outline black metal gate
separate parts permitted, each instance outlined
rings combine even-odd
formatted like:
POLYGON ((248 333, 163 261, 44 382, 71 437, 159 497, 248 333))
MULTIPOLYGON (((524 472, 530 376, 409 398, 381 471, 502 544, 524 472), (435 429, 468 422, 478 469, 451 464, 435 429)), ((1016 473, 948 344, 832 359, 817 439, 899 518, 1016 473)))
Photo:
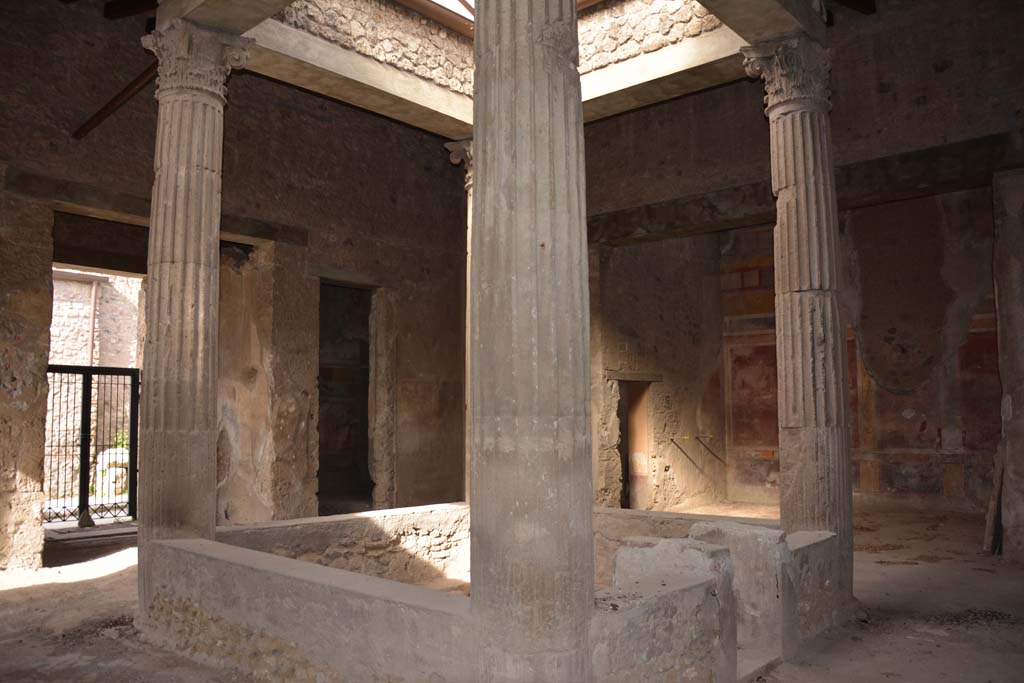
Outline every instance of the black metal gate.
POLYGON ((49 392, 44 466, 44 501, 43 518, 46 522, 78 520, 79 526, 91 526, 95 517, 136 517, 137 483, 139 373, 138 369, 61 365, 49 365, 49 392))

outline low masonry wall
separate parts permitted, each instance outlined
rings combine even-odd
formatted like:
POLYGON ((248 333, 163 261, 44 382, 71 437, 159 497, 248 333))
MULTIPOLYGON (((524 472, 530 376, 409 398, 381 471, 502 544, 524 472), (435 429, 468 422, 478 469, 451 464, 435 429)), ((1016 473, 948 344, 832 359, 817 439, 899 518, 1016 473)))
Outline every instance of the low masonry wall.
MULTIPOLYGON (((364 513, 218 529, 218 542, 198 539, 151 542, 142 555, 150 589, 140 605, 138 626, 147 639, 204 662, 245 671, 258 680, 319 681, 429 681, 439 683, 475 680, 476 626, 467 595, 409 583, 434 583, 438 577, 468 577, 469 509, 464 503, 364 513)), ((615 579, 615 558, 610 583, 596 592, 590 632, 595 681, 660 681, 697 680, 719 683, 735 680, 735 626, 731 595, 731 566, 728 552, 690 539, 629 538, 652 529, 666 534, 685 533, 699 517, 657 513, 596 511, 596 532, 617 541, 610 549, 613 556, 626 546, 632 554, 615 579)))
POLYGON ((179 651, 199 661, 245 671, 259 680, 328 683, 347 681, 472 681, 474 631, 468 598, 290 559, 226 544, 199 539, 151 542, 145 569, 151 577, 151 599, 142 607, 137 624, 147 640, 179 651))
POLYGON ((792 562, 783 531, 732 522, 701 522, 692 526, 691 533, 693 538, 728 548, 737 569, 733 585, 737 608, 736 616, 739 646, 755 659, 774 660, 782 657, 783 633, 787 619, 784 596, 786 568, 792 562))
MULTIPOLYGON (((217 541, 290 558, 407 583, 432 585, 443 578, 469 581, 469 509, 465 502, 404 508, 218 528, 217 541)), ((694 524, 740 522, 760 528, 777 528, 778 521, 595 507, 593 522, 595 542, 595 586, 600 589, 610 585, 617 550, 625 538, 637 536, 668 538, 686 538, 694 524)))
POLYGON ((593 523, 595 542, 595 585, 600 589, 609 585, 614 571, 616 554, 620 546, 627 538, 641 536, 663 538, 687 538, 696 523, 733 523, 738 521, 752 526, 772 528, 779 526, 777 520, 763 520, 668 512, 663 512, 597 507, 594 511, 593 523))
POLYGON ((227 544, 330 567, 411 584, 433 585, 445 579, 465 581, 469 580, 469 509, 463 504, 442 504, 219 528, 216 540, 227 544))
MULTIPOLYGON (((427 680, 436 682, 473 680, 475 628, 468 598, 451 585, 469 593, 469 507, 458 503, 218 528, 217 542, 197 540, 154 542, 146 566, 155 586, 139 620, 149 637, 201 660, 231 666, 268 680, 427 680)), ((840 560, 834 535, 820 531, 785 535, 774 520, 742 520, 704 515, 597 508, 594 512, 596 572, 591 638, 595 681, 730 681, 770 662, 795 655, 801 646, 844 618, 850 608, 833 580, 840 560)))
POLYGON ((808 531, 791 533, 786 538, 786 544, 792 557, 786 568, 786 593, 784 597, 787 611, 787 628, 784 633, 783 652, 785 658, 792 658, 806 645, 829 628, 845 622, 853 612, 854 604, 851 596, 844 595, 835 579, 841 573, 838 539, 833 533, 808 531))
POLYGON ((739 674, 744 676, 771 662, 795 656, 803 646, 832 626, 842 623, 851 612, 850 598, 842 594, 836 581, 841 561, 835 535, 827 532, 799 532, 787 535, 779 529, 777 520, 745 519, 663 512, 653 512, 597 508, 594 517, 596 572, 596 587, 601 588, 613 584, 621 568, 623 553, 638 543, 638 536, 692 543, 700 542, 728 550, 732 568, 730 611, 733 615, 739 674))
POLYGON ((685 538, 630 537, 623 540, 615 554, 612 586, 597 592, 597 610, 591 629, 595 677, 601 680, 703 680, 695 672, 707 672, 709 681, 736 681, 737 660, 735 610, 732 586, 734 571, 729 551, 725 548, 685 538), (622 650, 642 652, 645 669, 642 676, 631 670, 614 670, 614 664, 631 660, 621 655, 622 650), (664 599, 631 605, 628 596, 635 592, 666 595, 664 599), (672 613, 680 606, 691 618, 673 628, 672 613))

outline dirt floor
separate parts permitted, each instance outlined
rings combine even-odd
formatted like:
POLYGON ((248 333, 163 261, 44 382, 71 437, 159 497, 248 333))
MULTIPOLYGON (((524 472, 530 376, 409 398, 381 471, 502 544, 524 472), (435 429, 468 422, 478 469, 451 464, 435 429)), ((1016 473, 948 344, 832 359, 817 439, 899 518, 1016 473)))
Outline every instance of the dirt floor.
POLYGON ((769 683, 937 682, 974 683, 1021 683, 1024 679, 1024 568, 1008 566, 995 557, 978 552, 985 522, 982 516, 911 512, 859 512, 855 518, 855 592, 864 610, 855 622, 822 638, 817 650, 798 661, 785 663, 762 679, 769 683))
MULTIPOLYGON (((856 517, 856 592, 864 608, 857 621, 824 637, 814 652, 796 662, 786 663, 758 679, 763 683, 929 682, 984 683, 1019 683, 1024 680, 1024 569, 1012 568, 977 551, 983 520, 978 516, 898 512, 860 512, 856 517)), ((96 560, 28 573, 0 573, 0 682, 172 683, 197 681, 228 682, 249 680, 241 675, 205 668, 142 642, 131 625, 136 586, 135 549, 123 549, 96 560)), ((713 512, 772 517, 771 509, 740 508, 713 512)))
POLYGON ((143 683, 228 682, 249 680, 238 675, 205 668, 142 642, 131 623, 136 603, 137 555, 134 547, 117 551, 100 559, 32 572, 0 572, 0 653, 0 682, 99 683, 143 683))

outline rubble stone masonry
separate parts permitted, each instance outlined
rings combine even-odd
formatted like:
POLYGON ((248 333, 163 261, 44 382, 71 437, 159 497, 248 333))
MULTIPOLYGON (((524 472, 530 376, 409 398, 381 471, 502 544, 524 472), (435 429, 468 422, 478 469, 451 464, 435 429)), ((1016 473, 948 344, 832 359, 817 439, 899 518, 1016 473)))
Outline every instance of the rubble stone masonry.
MULTIPOLYGON (((472 40, 432 21, 390 0, 297 0, 276 17, 284 23, 346 49, 353 50, 462 94, 472 96, 474 63, 472 40)), ((582 74, 681 42, 720 27, 722 23, 695 0, 610 0, 583 11, 579 17, 579 70, 582 74)))

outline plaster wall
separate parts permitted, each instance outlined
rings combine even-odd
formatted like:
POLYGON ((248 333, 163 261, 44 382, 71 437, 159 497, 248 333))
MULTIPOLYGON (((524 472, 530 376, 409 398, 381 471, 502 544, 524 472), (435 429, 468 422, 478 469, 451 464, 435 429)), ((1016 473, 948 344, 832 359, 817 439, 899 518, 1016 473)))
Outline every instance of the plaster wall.
MULTIPOLYGON (((463 335, 461 329, 461 284, 464 280, 465 202, 461 172, 450 164, 440 138, 243 72, 230 78, 225 128, 223 206, 225 215, 279 227, 291 241, 274 243, 261 267, 262 291, 253 282, 248 293, 263 292, 258 304, 271 306, 270 350, 279 373, 262 378, 274 397, 258 428, 274 435, 276 445, 271 464, 276 515, 306 514, 314 492, 315 466, 306 443, 315 433, 317 290, 319 278, 373 285, 382 340, 375 365, 380 374, 375 415, 376 456, 385 466, 380 478, 388 478, 376 506, 451 500, 461 498, 462 458, 463 335)), ((0 161, 37 176, 78 183, 135 211, 150 195, 156 115, 152 84, 82 141, 72 140, 70 132, 152 62, 139 43, 143 28, 140 20, 105 21, 101 0, 84 0, 78 3, 3 3, 0 20, 6 29, 0 52, 5 67, 0 73, 0 161)), ((109 259, 104 239, 134 248, 139 240, 105 228, 113 224, 77 218, 67 219, 61 245, 94 261, 109 259), (86 224, 89 241, 73 233, 79 223, 86 224)), ((260 366, 250 354, 245 363, 227 363, 235 390, 245 386, 244 370, 260 366)), ((249 335, 266 328, 256 312, 248 312, 249 335)), ((227 291, 241 293, 251 283, 232 284, 228 278, 227 291)), ((246 514, 267 513, 262 501, 246 514)))
POLYGON ((624 479, 619 447, 622 426, 618 410, 622 380, 649 381, 651 393, 648 400, 649 472, 652 489, 651 510, 717 500, 725 495, 725 469, 722 451, 724 429, 719 372, 721 354, 718 239, 713 235, 669 241, 601 249, 591 263, 593 414, 595 425, 595 485, 597 505, 618 506, 624 479))
POLYGON ((221 251, 221 269, 218 400, 220 415, 218 446, 218 524, 234 524, 308 517, 317 515, 318 428, 319 410, 317 389, 319 316, 317 303, 320 290, 319 279, 302 273, 303 250, 284 243, 250 249, 223 245, 221 251))
POLYGON ((274 307, 263 302, 272 302, 273 282, 272 265, 262 253, 251 253, 230 247, 221 251, 220 268, 220 309, 218 343, 218 396, 219 430, 217 442, 217 523, 243 523, 277 518, 278 511, 273 493, 276 446, 270 415, 272 400, 270 386, 273 368, 272 339, 274 307))
MULTIPOLYGON (((841 222, 842 300, 848 327, 853 484, 860 497, 875 503, 915 503, 976 510, 986 505, 991 490, 992 457, 998 443, 1000 387, 992 289, 992 215, 989 189, 978 189, 842 212, 841 222)), ((778 481, 773 274, 770 229, 739 231, 723 235, 722 286, 725 349, 724 366, 730 500, 753 502, 777 501, 778 481)))

